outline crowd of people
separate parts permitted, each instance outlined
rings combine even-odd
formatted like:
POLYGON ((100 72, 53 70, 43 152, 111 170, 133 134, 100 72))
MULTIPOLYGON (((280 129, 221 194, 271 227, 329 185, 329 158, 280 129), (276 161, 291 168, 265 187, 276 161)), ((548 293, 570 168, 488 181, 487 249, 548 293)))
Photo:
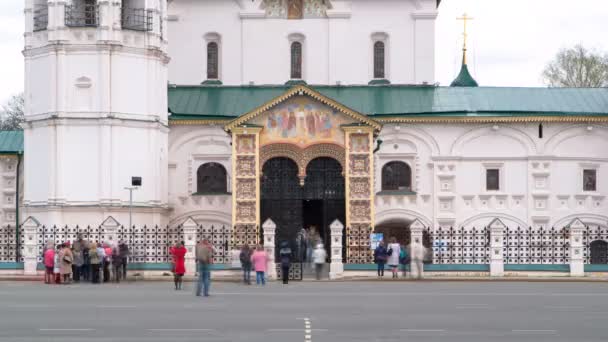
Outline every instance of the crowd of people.
POLYGON ((429 251, 418 241, 413 241, 409 246, 404 246, 398 243, 395 237, 391 237, 387 246, 384 241, 380 241, 374 252, 374 261, 377 265, 377 271, 378 277, 383 277, 387 264, 392 273, 392 278, 399 278, 399 268, 403 273, 403 277, 407 276, 408 265, 411 265, 411 274, 413 277, 422 278, 423 263, 429 251))
POLYGON ((44 279, 46 284, 67 284, 83 282, 89 282, 98 284, 102 282, 120 282, 121 279, 126 279, 129 250, 128 246, 124 241, 120 241, 116 244, 106 243, 98 243, 79 238, 72 242, 68 241, 55 246, 53 242, 49 242, 45 247, 43 253, 43 261, 45 269, 45 277, 44 279))

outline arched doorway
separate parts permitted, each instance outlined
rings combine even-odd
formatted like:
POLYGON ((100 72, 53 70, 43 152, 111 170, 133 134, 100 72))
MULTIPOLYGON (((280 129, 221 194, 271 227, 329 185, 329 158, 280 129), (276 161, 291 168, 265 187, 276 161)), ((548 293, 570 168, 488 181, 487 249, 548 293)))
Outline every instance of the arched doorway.
POLYGON ((608 264, 608 242, 601 240, 595 240, 589 244, 590 250, 590 264, 608 264))
POLYGON ((319 157, 309 162, 306 169, 306 176, 304 186, 303 217, 303 227, 309 230, 311 226, 317 227, 322 241, 329 254, 330 240, 330 231, 329 227, 332 222, 337 219, 344 224, 345 220, 345 184, 342 167, 339 162, 332 158, 328 157, 319 157))
POLYGON ((268 160, 263 166, 262 170, 261 185, 261 222, 265 222, 269 217, 273 220, 277 226, 275 238, 277 245, 284 241, 288 241, 293 251, 298 251, 297 236, 303 226, 302 217, 302 188, 299 183, 298 172, 298 165, 292 160, 285 157, 277 157, 268 160))
POLYGON ((305 253, 300 237, 302 229, 308 229, 312 226, 316 227, 322 241, 329 253, 330 242, 329 225, 336 219, 345 222, 345 200, 344 181, 341 164, 333 158, 327 157, 316 158, 309 162, 306 169, 306 176, 303 187, 298 176, 298 166, 292 159, 284 157, 274 157, 265 162, 262 168, 260 218, 263 223, 270 217, 277 226, 275 241, 279 244, 284 241, 288 242, 296 254, 296 261, 304 261, 305 253))

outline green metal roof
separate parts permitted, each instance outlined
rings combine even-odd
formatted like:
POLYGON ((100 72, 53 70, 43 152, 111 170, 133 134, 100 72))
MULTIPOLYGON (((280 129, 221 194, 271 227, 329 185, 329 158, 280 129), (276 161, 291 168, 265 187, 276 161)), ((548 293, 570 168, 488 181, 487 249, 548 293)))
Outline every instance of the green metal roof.
POLYGON ((23 131, 0 131, 0 154, 19 154, 23 153, 24 144, 23 131))
POLYGON ((478 83, 476 81, 471 75, 468 70, 468 68, 466 64, 462 64, 461 69, 457 77, 452 82, 450 85, 452 87, 478 87, 478 83))
MULTIPOLYGON (((525 88, 503 87, 445 87, 394 85, 381 85, 373 86, 363 85, 361 86, 308 86, 324 95, 360 113, 373 116, 414 115, 440 116, 444 115, 461 116, 479 116, 574 115, 608 115, 608 88, 525 88)), ((282 94, 290 88, 286 86, 171 86, 168 91, 169 109, 172 114, 170 120, 234 118, 248 112, 282 94)))

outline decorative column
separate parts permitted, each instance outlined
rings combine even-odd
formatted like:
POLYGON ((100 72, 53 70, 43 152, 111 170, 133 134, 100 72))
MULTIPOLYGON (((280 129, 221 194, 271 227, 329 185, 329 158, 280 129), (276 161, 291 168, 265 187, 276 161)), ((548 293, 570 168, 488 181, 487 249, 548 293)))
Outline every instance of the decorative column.
POLYGON ((344 225, 340 221, 336 219, 330 226, 331 236, 331 247, 330 245, 331 255, 330 271, 329 275, 330 279, 336 279, 342 277, 344 270, 342 259, 342 242, 344 225))
POLYGON ((500 219, 496 218, 489 224, 490 234, 490 276, 495 277, 500 277, 504 276, 504 236, 505 232, 508 228, 500 219))
POLYGON ((102 222, 101 226, 103 234, 102 237, 102 241, 106 242, 112 246, 116 246, 118 243, 118 230, 120 226, 119 222, 111 216, 109 216, 102 222))
POLYGON ((262 226, 263 230, 264 248, 268 256, 267 277, 269 280, 273 280, 277 278, 277 275, 275 259, 275 243, 276 225, 269 217, 262 226))
MULTIPOLYGON (((416 219, 410 226, 410 244, 416 243, 423 245, 423 234, 425 227, 420 221, 421 220, 416 219)), ((410 254, 410 274, 412 274, 413 268, 416 267, 413 258, 410 254)), ((419 270, 419 276, 422 277, 424 276, 424 266, 419 270)))
POLYGON ((183 230, 185 247, 187 250, 185 257, 185 262, 186 274, 196 274, 196 269, 195 250, 197 242, 196 237, 197 224, 192 218, 188 218, 182 225, 183 230))
POLYGON ((30 217, 22 224, 23 244, 24 275, 36 275, 37 271, 38 257, 41 256, 38 250, 38 229, 40 224, 37 220, 32 217, 30 217))
POLYGON ((572 221, 569 226, 570 242, 570 276, 575 277, 583 277, 585 274, 584 269, 583 236, 583 232, 585 228, 584 224, 581 220, 577 218, 572 221))
POLYGON ((373 231, 374 222, 373 175, 374 166, 373 151, 373 138, 374 128, 369 126, 354 125, 350 126, 342 126, 345 133, 346 158, 345 165, 346 215, 346 233, 347 263, 361 263, 365 264, 372 263, 373 257, 370 247, 370 236, 373 231))
POLYGON ((231 247, 236 250, 241 248, 245 244, 252 246, 256 245, 259 239, 260 211, 260 196, 259 192, 260 184, 259 149, 259 134, 263 127, 253 127, 241 126, 232 129, 232 181, 233 207, 232 212, 233 232, 232 236, 233 243, 231 247))

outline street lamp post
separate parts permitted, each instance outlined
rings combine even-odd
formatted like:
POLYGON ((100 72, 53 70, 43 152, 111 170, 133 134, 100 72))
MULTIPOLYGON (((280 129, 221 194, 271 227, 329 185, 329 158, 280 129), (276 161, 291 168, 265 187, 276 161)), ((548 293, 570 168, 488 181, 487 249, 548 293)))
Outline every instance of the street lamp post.
POLYGON ((133 228, 132 227, 132 209, 133 195, 132 197, 133 191, 138 189, 138 187, 134 186, 132 187, 126 187, 123 189, 129 190, 129 195, 130 193, 129 200, 129 229, 133 228))

